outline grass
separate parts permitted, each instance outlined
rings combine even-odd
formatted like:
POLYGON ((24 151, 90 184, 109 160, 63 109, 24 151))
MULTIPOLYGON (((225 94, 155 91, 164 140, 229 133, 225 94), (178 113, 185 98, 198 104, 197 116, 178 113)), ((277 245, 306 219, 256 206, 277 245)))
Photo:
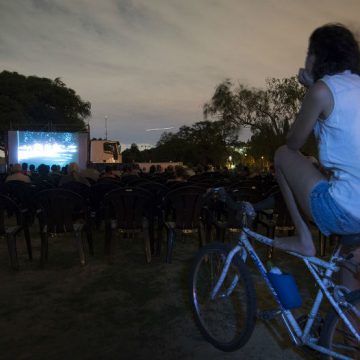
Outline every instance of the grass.
MULTIPOLYGON (((118 239, 114 243, 114 255, 112 265, 105 261, 103 254, 103 231, 94 232, 95 257, 87 256, 88 264, 82 268, 76 248, 70 236, 49 239, 49 261, 42 269, 39 265, 40 243, 35 227, 32 234, 34 261, 30 262, 27 258, 24 239, 20 237, 18 243, 19 271, 15 272, 10 269, 5 241, 0 241, 0 282, 1 286, 0 307, 0 356, 1 360, 28 359, 44 360, 71 359, 172 359, 231 359, 244 357, 248 359, 266 359, 265 354, 256 344, 257 338, 264 342, 264 334, 254 335, 253 341, 238 354, 223 354, 204 341, 193 323, 188 300, 188 279, 191 261, 198 247, 198 242, 188 237, 177 241, 174 251, 172 264, 165 264, 163 255, 146 265, 141 239, 118 239)), ((267 340, 269 352, 282 354, 282 350, 270 336, 267 340)), ((287 360, 300 359, 290 348, 285 350, 287 360)))

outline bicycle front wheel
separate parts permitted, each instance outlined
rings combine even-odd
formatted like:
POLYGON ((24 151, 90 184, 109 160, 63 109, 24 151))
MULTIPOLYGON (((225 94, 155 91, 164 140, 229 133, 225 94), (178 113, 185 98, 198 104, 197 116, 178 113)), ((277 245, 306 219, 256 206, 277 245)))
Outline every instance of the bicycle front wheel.
MULTIPOLYGON (((360 359, 360 343, 349 330, 339 315, 333 309, 327 316, 325 320, 324 326, 321 332, 320 345, 351 359, 360 359)), ((356 290, 348 294, 346 298, 349 305, 341 307, 348 319, 357 330, 360 331, 360 290, 356 290)), ((322 358, 328 360, 336 358, 326 355, 322 358)))
POLYGON ((254 330, 256 310, 256 298, 254 286, 249 270, 239 256, 235 256, 224 281, 215 298, 211 300, 211 292, 220 277, 226 258, 230 248, 220 243, 213 243, 201 248, 194 260, 191 273, 190 284, 190 300, 195 321, 205 339, 218 349, 225 351, 234 351, 245 345, 254 330))

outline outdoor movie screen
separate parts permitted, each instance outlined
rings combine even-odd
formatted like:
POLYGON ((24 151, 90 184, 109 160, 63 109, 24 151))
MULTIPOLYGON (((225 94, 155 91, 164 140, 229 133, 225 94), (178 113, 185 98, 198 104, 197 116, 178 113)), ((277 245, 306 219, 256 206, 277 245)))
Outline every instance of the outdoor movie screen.
POLYGON ((8 137, 9 159, 9 163, 21 163, 25 162, 29 164, 33 164, 37 167, 41 164, 45 164, 50 165, 55 164, 63 166, 72 162, 77 162, 82 167, 86 164, 87 134, 68 132, 45 132, 23 131, 9 131, 8 137))

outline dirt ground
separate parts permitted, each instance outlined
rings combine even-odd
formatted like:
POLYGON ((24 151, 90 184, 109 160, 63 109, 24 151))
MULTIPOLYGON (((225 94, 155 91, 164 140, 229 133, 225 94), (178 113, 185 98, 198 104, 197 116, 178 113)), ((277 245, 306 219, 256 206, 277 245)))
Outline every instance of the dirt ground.
MULTIPOLYGON (((188 299, 188 282, 190 263, 197 249, 197 242, 190 238, 178 239, 171 264, 165 264, 163 256, 156 258, 149 264, 145 263, 141 239, 123 239, 117 242, 113 264, 105 263, 103 255, 103 232, 95 233, 95 256, 87 258, 87 266, 81 267, 75 247, 71 237, 56 237, 49 240, 49 261, 43 269, 39 265, 40 242, 34 227, 32 234, 34 260, 30 263, 26 256, 24 240, 21 236, 17 242, 20 270, 15 272, 10 269, 5 239, 0 242, 0 358, 4 360, 25 359, 47 360, 68 359, 202 359, 210 360, 221 359, 282 359, 291 360, 312 358, 312 354, 297 350, 292 347, 288 335, 281 333, 276 336, 269 325, 259 321, 251 339, 245 347, 233 353, 224 353, 214 348, 202 338, 192 319, 188 299)), ((254 276, 258 290, 259 305, 271 308, 274 304, 269 298, 269 293, 259 284, 259 277, 254 276)), ((288 259, 277 255, 277 264, 288 264, 288 259)), ((274 329, 279 330, 277 322, 273 321, 274 329)), ((307 280, 304 276, 301 281, 306 285, 307 280)), ((309 295, 305 289, 304 298, 309 295)))

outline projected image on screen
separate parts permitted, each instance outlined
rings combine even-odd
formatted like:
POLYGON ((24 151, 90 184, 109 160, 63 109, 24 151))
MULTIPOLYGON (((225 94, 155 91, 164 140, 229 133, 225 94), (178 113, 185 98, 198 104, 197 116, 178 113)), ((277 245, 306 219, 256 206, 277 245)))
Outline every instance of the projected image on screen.
POLYGON ((72 162, 78 162, 79 158, 79 133, 74 133, 64 132, 60 133, 56 132, 41 132, 19 131, 18 134, 18 142, 17 155, 19 163, 27 162, 29 164, 33 164, 37 166, 41 164, 55 164, 63 166, 72 162))

